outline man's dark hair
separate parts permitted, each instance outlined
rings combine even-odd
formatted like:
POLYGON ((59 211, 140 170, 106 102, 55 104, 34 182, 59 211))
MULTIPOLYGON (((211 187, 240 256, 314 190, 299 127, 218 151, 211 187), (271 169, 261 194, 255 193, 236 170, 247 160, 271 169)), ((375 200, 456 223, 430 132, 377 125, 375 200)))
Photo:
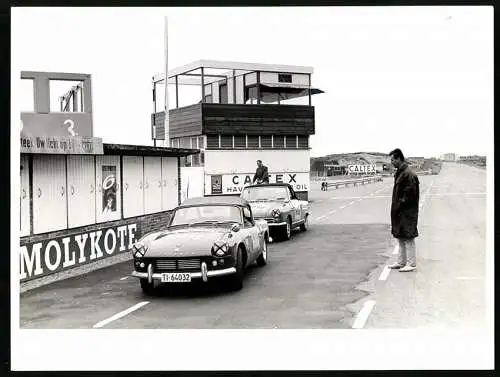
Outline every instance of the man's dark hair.
POLYGON ((394 156, 394 158, 396 158, 402 161, 405 161, 405 158, 401 149, 397 148, 393 150, 389 153, 389 156, 394 156))
POLYGON ((262 161, 260 160, 258 160, 256 161, 262 163, 262 161))

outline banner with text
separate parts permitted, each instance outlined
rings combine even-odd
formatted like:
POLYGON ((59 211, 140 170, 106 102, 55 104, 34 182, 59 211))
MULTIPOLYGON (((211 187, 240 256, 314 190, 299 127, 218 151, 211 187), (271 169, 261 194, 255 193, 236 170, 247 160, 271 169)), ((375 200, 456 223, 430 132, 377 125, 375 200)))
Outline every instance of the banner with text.
MULTIPOLYGON (((206 195, 232 195, 241 193, 244 187, 251 185, 255 173, 242 173, 240 174, 229 174, 207 175, 205 177, 205 191, 206 195)), ((276 173, 274 172, 269 174, 269 183, 286 183, 291 185, 295 192, 302 192, 309 191, 310 183, 310 177, 309 172, 292 172, 276 173)))
POLYGON ((116 254, 128 251, 142 234, 141 223, 133 222, 111 227, 105 227, 93 231, 74 234, 68 234, 35 242, 29 242, 20 245, 20 281, 22 282, 64 270, 77 267, 116 254))
POLYGON ((21 135, 20 143, 21 153, 32 153, 55 154, 78 154, 103 155, 103 144, 101 138, 72 136, 33 136, 21 135))

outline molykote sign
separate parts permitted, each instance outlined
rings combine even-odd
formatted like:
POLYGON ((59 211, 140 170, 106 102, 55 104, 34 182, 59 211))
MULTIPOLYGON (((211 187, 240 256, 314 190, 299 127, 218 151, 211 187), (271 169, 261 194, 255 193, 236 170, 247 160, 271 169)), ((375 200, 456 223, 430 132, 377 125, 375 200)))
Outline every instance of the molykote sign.
MULTIPOLYGON (((239 174, 205 175, 205 191, 206 195, 235 194, 241 193, 244 187, 251 185, 254 175, 253 173, 243 173, 239 174)), ((292 172, 276 173, 274 172, 269 174, 269 183, 286 183, 291 185, 295 191, 300 192, 309 191, 310 183, 309 172, 292 172)))
POLYGON ((60 136, 64 137, 71 136, 76 136, 93 137, 91 113, 77 112, 51 113, 23 113, 21 115, 21 136, 60 136))
POLYGON ((112 255, 128 251, 136 240, 140 237, 141 229, 137 229, 137 223, 131 223, 113 227, 106 228, 95 230, 90 232, 59 236, 55 238, 49 238, 38 242, 28 243, 20 246, 20 278, 21 282, 64 270, 77 267, 93 261, 105 258, 112 255))
POLYGON ((20 141, 21 153, 34 153, 57 154, 90 154, 92 155, 103 154, 103 144, 101 138, 87 137, 80 137, 76 136, 72 137, 64 137, 60 136, 56 137, 52 136, 21 136, 20 141))

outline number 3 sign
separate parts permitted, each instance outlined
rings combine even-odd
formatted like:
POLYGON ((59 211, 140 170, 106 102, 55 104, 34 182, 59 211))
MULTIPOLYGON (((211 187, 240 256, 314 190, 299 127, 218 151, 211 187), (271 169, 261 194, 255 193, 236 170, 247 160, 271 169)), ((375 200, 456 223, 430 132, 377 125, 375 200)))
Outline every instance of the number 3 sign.
POLYGON ((69 119, 64 122, 64 125, 68 125, 68 131, 71 136, 76 136, 79 134, 75 132, 74 129, 75 124, 74 124, 73 120, 72 120, 69 119))

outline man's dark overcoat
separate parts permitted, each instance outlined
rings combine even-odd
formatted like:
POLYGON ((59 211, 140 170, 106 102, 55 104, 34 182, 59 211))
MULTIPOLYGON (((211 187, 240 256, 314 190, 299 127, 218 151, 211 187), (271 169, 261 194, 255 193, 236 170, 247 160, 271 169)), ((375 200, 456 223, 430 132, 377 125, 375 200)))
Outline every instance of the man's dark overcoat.
POLYGON ((405 162, 396 172, 394 176, 395 180, 392 197, 391 216, 392 235, 396 238, 408 239, 418 237, 418 231, 417 227, 419 207, 419 180, 417 175, 409 169, 408 165, 405 162))

